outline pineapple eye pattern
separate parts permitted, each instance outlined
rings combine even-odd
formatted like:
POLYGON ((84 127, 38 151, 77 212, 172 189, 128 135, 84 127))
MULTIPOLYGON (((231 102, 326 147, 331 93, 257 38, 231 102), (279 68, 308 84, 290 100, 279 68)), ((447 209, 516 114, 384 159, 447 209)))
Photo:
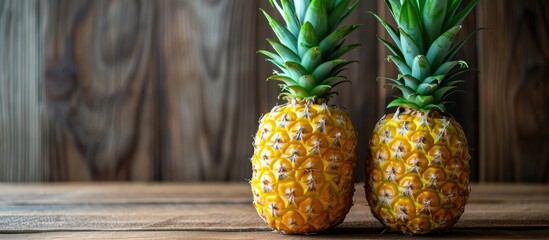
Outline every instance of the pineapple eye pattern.
POLYGON ((309 104, 307 119, 290 117, 300 115, 306 108, 304 103, 284 104, 277 107, 278 114, 267 114, 260 123, 269 124, 270 128, 260 127, 260 134, 266 129, 264 138, 259 138, 256 142, 256 151, 252 160, 254 174, 250 184, 259 190, 254 192, 254 205, 258 210, 259 216, 264 216, 265 222, 280 232, 291 233, 298 231, 319 231, 336 225, 340 223, 351 206, 354 183, 353 170, 356 165, 356 154, 354 148, 356 144, 356 134, 350 123, 338 124, 338 120, 348 122, 349 118, 343 117, 344 113, 339 109, 331 106, 318 104, 309 104), (298 187, 294 185, 286 185, 296 181, 300 182, 298 187), (308 204, 304 203, 308 199, 315 199, 308 204), (268 196, 280 196, 272 199, 268 196), (350 203, 343 206, 338 203, 350 203), (290 210, 298 206, 298 210, 290 210))
POLYGON ((447 229, 452 226, 461 214, 468 195, 469 156, 459 149, 466 149, 466 139, 462 132, 452 130, 459 126, 455 120, 432 113, 428 115, 423 113, 410 110, 406 110, 398 113, 401 117, 393 117, 391 113, 383 118, 379 127, 381 141, 371 141, 367 165, 367 176, 369 180, 365 186, 368 200, 374 213, 388 229, 401 231, 398 225, 405 225, 405 233, 410 234, 418 234, 439 229, 447 229), (395 224, 390 223, 390 219, 382 211, 383 207, 393 215, 399 223, 395 224), (428 122, 433 122, 431 133, 420 126, 428 122), (396 184, 398 191, 387 187, 386 183, 396 184), (395 139, 388 138, 394 133, 398 135, 395 139), (398 132, 404 133, 404 128, 409 131, 402 135, 398 132), (442 142, 440 136, 448 140, 442 142), (403 196, 410 200, 400 200, 403 196), (417 210, 412 210, 412 206, 417 206, 417 210))

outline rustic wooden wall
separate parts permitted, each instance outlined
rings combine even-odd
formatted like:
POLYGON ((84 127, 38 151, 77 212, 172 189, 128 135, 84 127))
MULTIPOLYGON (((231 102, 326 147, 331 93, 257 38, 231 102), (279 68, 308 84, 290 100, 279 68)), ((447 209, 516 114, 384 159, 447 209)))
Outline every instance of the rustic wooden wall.
MULTIPOLYGON (((259 117, 277 103, 277 85, 263 81, 271 74, 272 66, 255 50, 270 48, 264 39, 273 36, 258 8, 273 12, 267 1, 233 0, 98 1, 76 0, 0 0, 0 148, 0 181, 129 180, 242 181, 250 176, 251 142, 259 117)), ((463 86, 469 94, 453 96, 456 103, 448 109, 463 125, 473 151, 473 179, 485 181, 548 181, 549 163, 548 147, 547 112, 548 27, 547 20, 549 10, 544 0, 510 1, 482 0, 475 13, 466 20, 462 34, 480 26, 490 28, 465 46, 459 57, 466 59, 471 67, 480 67, 482 74, 469 73, 463 86)), ((361 22, 363 26, 347 40, 362 43, 362 48, 347 55, 349 59, 358 59, 361 63, 350 66, 348 74, 353 84, 338 87, 341 95, 332 102, 347 109, 360 136, 359 151, 363 158, 373 124, 387 111, 384 106, 393 94, 383 81, 375 81, 377 76, 395 76, 395 68, 383 60, 387 51, 376 41, 376 36, 385 34, 371 15, 365 12, 372 10, 387 15, 383 1, 363 1, 347 22, 361 22)), ((361 164, 357 170, 363 176, 361 164)))
POLYGON ((485 159, 489 161, 480 161, 480 179, 484 181, 526 181, 530 182, 549 181, 549 24, 549 2, 544 0, 487 1, 481 1, 477 10, 478 25, 490 28, 489 32, 481 33, 479 39, 479 66, 481 70, 479 82, 480 144, 480 159, 485 159))
POLYGON ((241 1, 163 1, 157 5, 157 41, 155 45, 157 52, 158 77, 159 101, 161 108, 160 129, 161 177, 167 180, 244 180, 250 167, 248 159, 251 148, 248 142, 257 122, 256 118, 260 113, 256 92, 259 82, 256 75, 256 34, 257 2, 241 1))
POLYGON ((154 108, 156 103, 154 88, 155 63, 151 52, 155 11, 152 1, 69 1, 47 1, 46 12, 45 80, 46 108, 49 132, 48 147, 50 172, 49 176, 51 180, 146 180, 152 178, 152 160, 156 160, 155 147, 158 141, 155 137, 156 130, 154 108))
POLYGON ((41 20, 42 16, 40 3, 34 1, 25 0, 21 1, 0 1, 0 180, 21 181, 41 181, 47 178, 46 173, 42 170, 47 167, 47 162, 43 161, 44 146, 42 121, 44 112, 43 81, 44 27, 41 20))

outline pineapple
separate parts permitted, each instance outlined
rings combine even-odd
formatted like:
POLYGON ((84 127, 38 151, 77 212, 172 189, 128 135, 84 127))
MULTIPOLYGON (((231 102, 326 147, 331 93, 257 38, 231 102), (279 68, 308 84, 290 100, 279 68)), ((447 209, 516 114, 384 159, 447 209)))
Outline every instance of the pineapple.
POLYGON ((461 127, 451 116, 444 114, 447 95, 457 91, 456 84, 463 81, 453 79, 456 75, 468 70, 467 62, 451 60, 455 54, 472 34, 452 47, 452 43, 457 33, 461 28, 460 24, 479 0, 470 1, 462 10, 458 11, 461 0, 386 0, 387 5, 399 28, 394 28, 377 15, 373 14, 388 32, 394 43, 379 39, 392 53, 387 59, 396 65, 400 73, 396 79, 387 78, 392 86, 400 90, 402 95, 389 103, 388 107, 398 107, 395 113, 384 116, 376 125, 371 139, 366 164, 366 196, 373 215, 390 231, 401 231, 406 234, 424 234, 434 231, 447 230, 455 224, 462 214, 469 194, 470 157, 466 138, 461 127))
POLYGON ((261 218, 272 228, 284 234, 307 234, 319 232, 333 227, 342 223, 352 204, 352 198, 354 191, 357 135, 347 114, 339 108, 328 105, 327 101, 335 94, 333 87, 348 80, 339 73, 351 62, 339 58, 359 44, 343 45, 343 38, 356 29, 359 25, 338 26, 357 5, 349 0, 277 0, 269 2, 282 14, 285 25, 263 12, 279 40, 267 39, 276 53, 263 50, 258 51, 281 70, 267 79, 280 81, 282 92, 279 96, 288 102, 275 107, 260 119, 258 131, 254 138, 254 153, 251 159, 253 171, 251 182, 253 197, 253 204, 261 218))

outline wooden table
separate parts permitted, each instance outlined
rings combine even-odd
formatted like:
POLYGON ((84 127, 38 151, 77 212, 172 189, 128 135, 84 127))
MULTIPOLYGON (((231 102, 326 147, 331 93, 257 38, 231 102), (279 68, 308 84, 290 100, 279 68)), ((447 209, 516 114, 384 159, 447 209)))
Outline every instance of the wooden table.
MULTIPOLYGON (((374 219, 366 205, 362 184, 357 185, 357 191, 355 195, 355 205, 342 225, 326 233, 312 236, 286 236, 270 231, 258 216, 251 204, 251 194, 248 184, 192 184, 122 183, 61 183, 36 185, 0 184, 0 239, 19 239, 61 238, 70 239, 105 238, 174 239, 178 238, 187 239, 341 239, 369 238, 374 239, 414 239, 398 233, 382 233, 381 225, 374 219)), ((463 217, 453 230, 447 233, 427 236, 427 238, 496 239, 536 239, 549 238, 549 185, 473 185, 470 199, 463 217)))

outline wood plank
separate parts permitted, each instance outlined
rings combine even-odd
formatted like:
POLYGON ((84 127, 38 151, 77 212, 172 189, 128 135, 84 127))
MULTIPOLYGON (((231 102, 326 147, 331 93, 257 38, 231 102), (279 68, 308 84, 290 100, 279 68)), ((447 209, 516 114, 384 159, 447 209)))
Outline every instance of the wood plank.
MULTIPOLYGON (((196 184, 166 183, 76 183, 39 184, 0 184, 0 205, 13 204, 17 205, 64 204, 97 204, 104 203, 108 204, 139 203, 166 203, 193 202, 197 203, 206 202, 223 202, 230 203, 251 201, 251 191, 249 185, 240 183, 222 184, 218 183, 196 184)), ((532 203, 549 201, 549 188, 545 185, 505 184, 473 184, 471 188, 471 195, 468 202, 481 203, 487 203, 491 201, 504 202, 528 202, 532 203)), ((366 204, 363 183, 357 183, 354 198, 357 205, 366 204)))
POLYGON ((473 240, 480 239, 545 239, 549 233, 548 229, 460 229, 454 229, 449 232, 440 235, 416 236, 412 237, 403 235, 398 233, 388 233, 380 234, 381 229, 375 228, 367 228, 363 229, 335 229, 328 233, 314 235, 310 236, 282 235, 274 232, 266 231, 234 232, 189 231, 139 231, 135 232, 121 231, 90 231, 68 232, 48 232, 16 234, 0 234, 0 238, 19 239, 125 239, 274 239, 320 239, 393 239, 397 240, 424 239, 469 239, 473 240))
POLYGON ((479 34, 479 66, 481 70, 479 82, 480 143, 479 158, 483 160, 480 167, 480 181, 506 181, 549 182, 549 128, 547 124, 549 117, 549 85, 547 79, 547 71, 549 67, 549 21, 548 23, 549 2, 542 0, 529 0, 493 1, 480 1, 477 10, 478 25, 491 30, 479 34))
MULTIPOLYGON (((36 231, 151 231, 159 230, 190 231, 267 231, 268 229, 258 216, 251 203, 251 195, 247 184, 234 184, 230 185, 218 184, 197 185, 189 184, 129 184, 113 183, 111 184, 72 184, 34 185, 4 184, 0 185, 0 233, 20 233, 36 231)), ((549 229, 549 189, 542 185, 473 185, 470 199, 465 212, 456 228, 462 230, 516 228, 527 229, 531 227, 549 229)), ((339 229, 380 229, 381 225, 371 214, 365 200, 362 184, 359 184, 354 198, 356 203, 339 229)))
POLYGON ((0 139, 0 181, 41 181, 47 173, 43 169, 47 167, 47 163, 43 160, 44 152, 42 139, 46 137, 47 133, 43 131, 42 123, 43 105, 43 78, 42 71, 44 63, 43 59, 44 51, 44 26, 41 20, 42 2, 30 0, 20 1, 0 1, 0 8, 0 139))
POLYGON ((49 1, 45 17, 47 24, 45 79, 47 126, 52 136, 44 141, 49 151, 50 180, 147 180, 152 178, 153 167, 149 160, 155 159, 153 134, 154 130, 152 109, 154 102, 150 67, 153 6, 151 1, 64 1, 49 1))
POLYGON ((257 127, 258 108, 257 103, 257 84, 264 83, 255 77, 256 44, 255 19, 258 11, 256 1, 237 0, 233 1, 157 1, 158 12, 157 16, 158 24, 157 41, 160 81, 160 112, 161 118, 160 141, 162 180, 215 180, 219 181, 240 180, 251 177, 251 164, 249 160, 252 154, 252 136, 257 127))
POLYGON ((0 184, 0 205, 12 204, 19 205, 29 205, 52 204, 56 205, 69 204, 111 204, 168 203, 166 204, 183 202, 206 203, 224 202, 229 203, 234 202, 238 203, 247 202, 251 202, 251 188, 246 184, 198 184, 152 183, 103 183, 99 184, 87 183, 63 183, 59 184, 36 185, 6 184, 0 184))
MULTIPOLYGON (((192 203, 180 202, 167 204, 146 203, 142 204, 72 204, 50 205, 14 205, 0 206, 0 232, 57 231, 106 230, 128 231, 157 230, 224 231, 249 231, 255 229, 268 229, 250 203, 192 203)), ((456 228, 465 228, 544 227, 549 228, 549 205, 542 203, 490 203, 470 203, 456 228)), ((381 228, 381 224, 372 216, 368 207, 357 203, 340 226, 342 228, 381 228)))

